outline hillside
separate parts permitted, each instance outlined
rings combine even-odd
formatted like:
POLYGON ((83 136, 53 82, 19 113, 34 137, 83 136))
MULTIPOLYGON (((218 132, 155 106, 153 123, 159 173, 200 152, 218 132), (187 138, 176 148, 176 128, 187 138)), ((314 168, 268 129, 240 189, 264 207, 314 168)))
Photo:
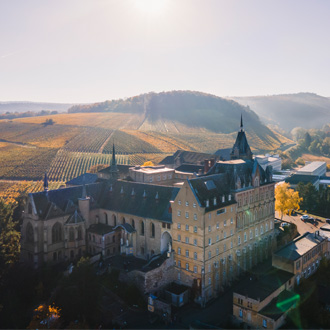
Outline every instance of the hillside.
POLYGON ((244 122, 247 127, 249 127, 249 132, 255 134, 262 139, 277 139, 276 135, 261 123, 257 115, 248 108, 242 106, 236 102, 205 93, 188 91, 171 91, 173 92, 152 93, 144 94, 123 100, 114 100, 88 105, 77 105, 70 108, 68 112, 72 113, 83 112, 99 112, 122 113, 138 114, 143 115, 143 120, 138 128, 140 130, 152 130, 173 133, 181 133, 187 128, 189 133, 192 129, 207 130, 216 133, 228 134, 237 131, 240 115, 243 114, 244 122))
POLYGON ((302 127, 307 129, 312 128, 321 128, 325 124, 330 123, 330 98, 324 97, 311 93, 300 93, 296 94, 279 95, 265 96, 243 97, 231 97, 229 98, 236 101, 244 106, 249 106, 261 119, 264 123, 273 125, 290 132, 294 127, 302 127))
POLYGON ((72 108, 72 104, 55 103, 35 102, 0 102, 0 114, 8 112, 17 112, 19 113, 32 111, 33 112, 39 112, 43 110, 49 110, 54 111, 63 112, 67 111, 71 106, 72 108))
POLYGON ((2 157, 0 179, 23 180, 40 180, 46 171, 53 182, 64 182, 89 170, 89 168, 98 164, 111 164, 112 143, 116 144, 117 160, 120 164, 137 165, 149 160, 156 163, 179 149, 213 153, 220 148, 232 147, 236 137, 241 114, 243 114, 245 128, 250 145, 255 152, 278 149, 284 144, 289 144, 293 142, 263 125, 255 113, 233 101, 229 101, 210 95, 192 92, 172 92, 157 94, 153 93, 119 101, 111 101, 94 105, 74 107, 67 113, 0 121, 0 150, 2 157), (51 118, 53 125, 45 125, 51 118), (110 103, 111 109, 107 108, 110 103))

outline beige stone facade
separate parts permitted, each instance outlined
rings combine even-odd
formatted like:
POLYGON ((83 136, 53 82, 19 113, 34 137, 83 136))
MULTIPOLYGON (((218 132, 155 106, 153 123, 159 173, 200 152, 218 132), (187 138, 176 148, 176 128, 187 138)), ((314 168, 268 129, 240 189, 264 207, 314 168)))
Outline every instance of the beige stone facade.
POLYGON ((173 213, 173 248, 175 252, 175 258, 178 281, 194 288, 198 301, 204 302, 218 295, 219 292, 243 271, 247 270, 270 255, 274 247, 274 182, 259 186, 259 174, 255 173, 255 186, 240 187, 233 193, 226 195, 216 195, 207 201, 205 207, 201 206, 189 182, 185 182, 172 205, 173 213), (210 205, 214 208, 211 212, 207 210, 210 205))

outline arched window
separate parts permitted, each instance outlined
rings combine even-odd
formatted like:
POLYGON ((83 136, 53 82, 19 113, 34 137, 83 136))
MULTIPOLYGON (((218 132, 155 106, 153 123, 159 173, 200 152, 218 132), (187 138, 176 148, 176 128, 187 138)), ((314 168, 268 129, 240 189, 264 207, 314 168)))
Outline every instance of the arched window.
POLYGON ((62 229, 60 223, 57 222, 52 228, 52 242, 53 244, 59 242, 63 241, 62 240, 62 229))
POLYGON ((70 242, 74 241, 74 229, 71 227, 69 230, 69 241, 72 241, 70 242))
POLYGON ((109 225, 108 224, 108 214, 106 213, 104 213, 105 220, 105 224, 109 225))
POLYGON ((122 222, 124 225, 126 222, 125 217, 123 217, 122 222))
POLYGON ((141 221, 141 223, 140 227, 141 225, 140 230, 140 234, 143 235, 144 235, 144 223, 145 222, 141 221))
POLYGON ((132 226, 135 230, 135 222, 133 218, 131 222, 132 224, 132 226))
POLYGON ((82 231, 81 227, 78 227, 78 231, 77 229, 78 233, 78 240, 82 240, 83 239, 82 236, 82 231))
POLYGON ((113 226, 116 226, 117 224, 117 220, 115 215, 113 215, 113 226))
POLYGON ((28 205, 28 214, 32 214, 32 206, 30 202, 28 205))
POLYGON ((152 222, 151 225, 151 237, 155 237, 155 226, 152 222))
POLYGON ((34 242, 34 231, 32 226, 31 223, 28 223, 26 228, 26 232, 27 242, 32 243, 34 242))

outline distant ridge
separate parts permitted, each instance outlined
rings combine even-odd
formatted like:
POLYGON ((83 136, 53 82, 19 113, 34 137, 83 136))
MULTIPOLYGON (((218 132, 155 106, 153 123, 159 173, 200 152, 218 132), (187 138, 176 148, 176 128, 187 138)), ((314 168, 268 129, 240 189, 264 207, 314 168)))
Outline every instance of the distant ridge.
POLYGON ((0 101, 0 113, 13 112, 20 112, 18 113, 31 111, 34 112, 39 112, 43 110, 48 110, 62 112, 66 112, 69 108, 73 106, 73 104, 67 103, 56 103, 40 102, 18 101, 5 101, 7 102, 0 101))
POLYGON ((317 95, 313 93, 299 93, 295 94, 288 94, 264 96, 238 97, 229 97, 229 99, 236 101, 244 106, 248 106, 257 113, 264 123, 273 125, 290 132, 294 127, 302 127, 307 129, 314 128, 322 128, 325 124, 330 123, 330 98, 317 95))

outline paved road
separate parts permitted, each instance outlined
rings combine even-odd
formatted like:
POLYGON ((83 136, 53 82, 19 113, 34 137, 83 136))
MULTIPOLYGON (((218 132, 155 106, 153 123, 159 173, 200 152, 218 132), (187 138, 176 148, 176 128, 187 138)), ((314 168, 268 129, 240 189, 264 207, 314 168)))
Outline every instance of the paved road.
MULTIPOLYGON (((282 220, 287 222, 294 223, 297 227, 298 233, 301 235, 308 231, 310 232, 314 232, 324 225, 326 223, 322 220, 317 222, 317 225, 315 226, 312 224, 308 222, 305 222, 300 219, 301 215, 299 214, 296 216, 294 216, 284 215, 282 220)), ((276 211, 275 216, 276 218, 280 219, 280 215, 276 211)), ((318 217, 313 217, 316 218, 318 217)))

